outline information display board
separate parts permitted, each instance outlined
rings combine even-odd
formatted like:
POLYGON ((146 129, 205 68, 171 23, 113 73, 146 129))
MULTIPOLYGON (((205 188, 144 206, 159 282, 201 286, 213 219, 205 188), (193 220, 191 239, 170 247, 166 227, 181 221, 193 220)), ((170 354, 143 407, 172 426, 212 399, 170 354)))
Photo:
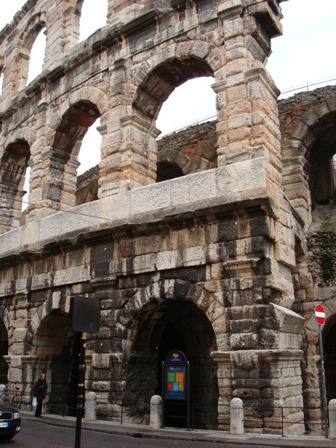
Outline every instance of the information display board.
POLYGON ((186 399, 186 366, 168 366, 166 370, 166 390, 165 399, 182 400, 186 399))
MULTIPOLYGON (((164 361, 162 370, 163 378, 163 401, 177 401, 179 402, 186 401, 187 419, 187 427, 189 430, 190 424, 190 410, 189 377, 189 363, 183 352, 178 350, 174 350, 169 352, 164 361)), ((163 405, 163 414, 165 414, 164 407, 163 405)))

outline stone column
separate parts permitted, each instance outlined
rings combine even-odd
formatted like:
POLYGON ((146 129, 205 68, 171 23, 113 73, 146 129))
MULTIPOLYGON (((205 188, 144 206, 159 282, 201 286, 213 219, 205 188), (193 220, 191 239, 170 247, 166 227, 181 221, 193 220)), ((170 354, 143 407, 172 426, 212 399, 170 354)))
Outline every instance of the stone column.
POLYGON ((213 352, 212 357, 218 364, 218 379, 220 394, 218 410, 219 416, 219 428, 228 430, 227 425, 230 413, 229 406, 232 397, 242 399, 244 403, 244 418, 246 431, 258 430, 281 435, 282 426, 286 435, 302 435, 304 431, 304 421, 302 395, 301 366, 302 352, 298 350, 241 350, 228 352, 213 352))
POLYGON ((43 69, 51 70, 59 65, 59 61, 78 43, 80 23, 80 15, 77 10, 77 6, 68 2, 59 1, 54 3, 48 14, 48 27, 46 31, 46 51, 43 69))
POLYGON ((118 14, 119 14, 124 10, 129 7, 133 8, 138 8, 139 1, 137 0, 108 0, 108 6, 107 23, 110 24, 118 21, 118 14))
POLYGON ((302 144, 302 140, 294 140, 284 147, 282 149, 283 154, 286 154, 282 162, 283 166, 282 182, 286 195, 295 209, 296 213, 298 213, 302 219, 302 224, 307 227, 311 221, 311 200, 310 189, 308 184, 307 175, 304 173, 306 161, 302 154, 304 152, 302 149, 298 150, 297 146, 302 144), (292 154, 291 157, 288 153, 292 154))
POLYGON ((17 93, 26 87, 29 64, 29 55, 22 46, 22 43, 17 39, 12 41, 10 46, 6 50, 4 61, 2 94, 1 97, 3 110, 8 107, 10 103, 17 93))
POLYGON ((30 409, 32 394, 32 388, 41 370, 39 366, 42 364, 42 370, 45 370, 45 358, 36 356, 26 355, 9 355, 4 357, 8 365, 8 383, 17 387, 22 396, 22 403, 23 409, 30 409))
POLYGON ((119 193, 120 181, 122 176, 121 167, 121 158, 120 147, 122 143, 121 118, 126 113, 123 105, 125 92, 125 61, 119 58, 113 65, 110 76, 111 76, 110 86, 113 103, 109 112, 102 117, 102 125, 99 130, 102 134, 101 155, 98 197, 101 198, 119 193))
MULTIPOLYGON (((218 162, 219 166, 257 157, 265 158, 265 173, 270 187, 274 184, 279 186, 281 181, 280 146, 280 135, 278 115, 277 99, 279 92, 271 78, 266 71, 264 63, 270 52, 270 39, 274 36, 281 34, 280 15, 280 10, 275 14, 271 8, 269 2, 261 1, 245 8, 246 2, 223 2, 220 6, 219 17, 222 21, 225 45, 225 65, 214 74, 218 81, 214 88, 218 98, 217 102, 220 107, 218 114, 217 130, 218 140, 218 162), (262 13, 271 25, 265 29, 256 17, 262 13)), ((273 191, 271 187, 268 195, 273 196, 273 191)))
POLYGON ((156 127, 144 120, 134 115, 123 117, 121 121, 122 131, 122 142, 120 147, 121 157, 121 172, 120 190, 125 191, 136 187, 143 186, 156 181, 157 146, 156 139, 160 133, 156 127))
POLYGON ((13 229, 12 222, 13 224, 13 211, 10 207, 10 203, 7 198, 7 194, 6 189, 2 188, 1 190, 0 197, 0 234, 6 233, 7 232, 13 229))

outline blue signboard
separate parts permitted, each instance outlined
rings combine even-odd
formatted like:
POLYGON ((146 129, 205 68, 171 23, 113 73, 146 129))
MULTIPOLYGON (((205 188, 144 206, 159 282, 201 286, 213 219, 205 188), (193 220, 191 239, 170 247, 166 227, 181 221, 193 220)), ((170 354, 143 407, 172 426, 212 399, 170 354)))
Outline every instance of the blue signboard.
POLYGON ((166 373, 166 392, 165 397, 166 399, 181 400, 186 400, 186 366, 167 366, 166 373))
POLYGON ((169 353, 166 357, 164 363, 165 368, 164 371, 164 386, 165 384, 164 398, 170 400, 187 400, 187 367, 188 363, 184 353, 178 350, 174 350, 169 353))
MULTIPOLYGON (((173 350, 167 354, 163 363, 162 375, 163 393, 163 422, 165 422, 165 403, 171 400, 172 402, 176 401, 185 401, 186 405, 187 429, 190 429, 190 404, 189 381, 189 362, 183 352, 179 350, 173 350)), ((171 414, 170 417, 174 417, 171 414)))

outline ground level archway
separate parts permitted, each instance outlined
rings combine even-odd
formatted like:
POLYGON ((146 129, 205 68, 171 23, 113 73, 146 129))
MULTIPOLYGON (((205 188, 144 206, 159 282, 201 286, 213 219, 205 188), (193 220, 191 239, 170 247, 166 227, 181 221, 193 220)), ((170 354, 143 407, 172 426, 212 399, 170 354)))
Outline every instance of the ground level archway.
POLYGON ((4 357, 8 354, 8 337, 7 330, 3 322, 1 320, 0 322, 0 384, 7 384, 8 378, 7 379, 8 373, 8 366, 6 361, 4 357))
MULTIPOLYGON (((193 302, 182 300, 166 300, 160 303, 152 302, 145 306, 137 322, 130 354, 127 365, 126 390, 124 398, 124 405, 129 409, 132 419, 141 422, 144 416, 149 415, 149 406, 151 397, 155 394, 162 395, 162 362, 169 351, 177 349, 183 351, 190 363, 191 425, 196 428, 217 428, 217 420, 218 389, 216 364, 210 357, 211 352, 216 350, 215 334, 209 321, 205 314, 193 302)), ((185 422, 183 417, 181 425, 175 422, 164 422, 166 426, 184 426, 185 422)), ((181 413, 172 403, 169 410, 170 415, 181 413)))
POLYGON ((336 346, 335 342, 336 338, 336 316, 332 316, 334 317, 328 322, 326 327, 324 331, 324 349, 325 367, 326 389, 327 400, 328 402, 332 399, 336 399, 336 346))
POLYGON ((78 367, 79 361, 78 356, 81 338, 81 333, 74 332, 71 327, 70 316, 65 312, 58 310, 54 310, 43 318, 38 329, 33 338, 32 353, 36 358, 33 374, 35 381, 40 372, 46 372, 48 385, 48 393, 46 403, 48 413, 76 416, 76 408, 78 381, 78 367))

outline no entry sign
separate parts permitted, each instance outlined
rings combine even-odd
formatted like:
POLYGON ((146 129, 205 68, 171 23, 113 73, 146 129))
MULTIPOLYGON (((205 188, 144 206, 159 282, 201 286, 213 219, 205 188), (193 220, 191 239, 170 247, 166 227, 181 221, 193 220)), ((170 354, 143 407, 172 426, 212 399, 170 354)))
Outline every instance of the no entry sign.
POLYGON ((326 316, 324 308, 321 304, 317 304, 315 307, 315 318, 317 322, 319 325, 323 325, 325 324, 326 316))

